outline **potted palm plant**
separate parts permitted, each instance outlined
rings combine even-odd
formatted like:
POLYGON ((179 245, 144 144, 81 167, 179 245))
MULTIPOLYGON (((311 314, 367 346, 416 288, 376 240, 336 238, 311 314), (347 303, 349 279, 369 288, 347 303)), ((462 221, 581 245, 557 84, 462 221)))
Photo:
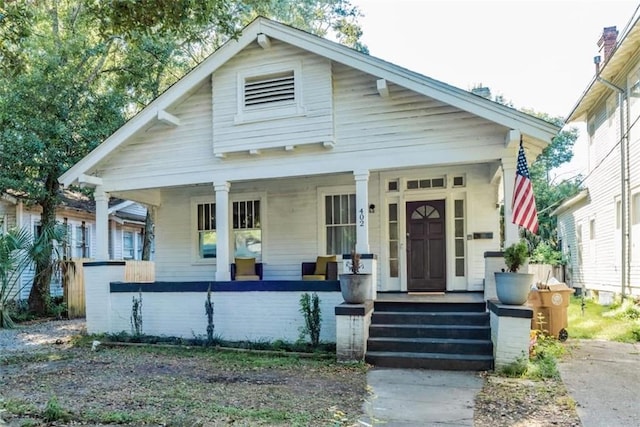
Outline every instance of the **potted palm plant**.
POLYGON ((511 305, 521 305, 526 302, 533 282, 533 274, 518 272, 520 268, 527 260, 529 256, 528 248, 526 242, 522 240, 504 249, 504 260, 508 271, 495 272, 496 290, 497 296, 501 303, 511 305))
POLYGON ((341 293, 345 302, 349 304, 363 304, 372 285, 372 275, 370 274, 360 272, 362 265, 360 259, 360 254, 352 250, 350 262, 347 262, 347 266, 350 272, 339 275, 341 293))

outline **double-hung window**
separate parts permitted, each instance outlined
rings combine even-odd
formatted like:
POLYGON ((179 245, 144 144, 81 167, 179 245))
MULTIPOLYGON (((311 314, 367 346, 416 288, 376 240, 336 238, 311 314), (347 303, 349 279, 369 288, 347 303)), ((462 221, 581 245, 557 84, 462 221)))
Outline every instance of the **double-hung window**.
POLYGON ((123 234, 123 246, 122 250, 123 254, 123 259, 130 260, 134 259, 135 255, 135 251, 134 240, 135 236, 133 232, 129 231, 125 231, 123 234))
POLYGON ((234 247, 234 254, 238 257, 254 257, 259 261, 262 257, 262 243, 261 214, 260 210, 261 206, 260 200, 242 200, 232 202, 232 208, 234 247))
POLYGON ((84 222, 80 225, 76 225, 74 228, 75 235, 73 241, 73 258, 88 258, 89 256, 90 231, 88 226, 84 222))
POLYGON ((349 253, 354 249, 356 241, 356 197, 354 193, 345 193, 341 194, 325 195, 324 199, 325 209, 325 216, 324 221, 326 236, 326 254, 344 254, 349 253))
POLYGON ((198 256, 203 259, 212 258, 216 258, 216 251, 217 243, 215 209, 215 203, 198 203, 196 208, 197 210, 197 222, 198 244, 198 256))

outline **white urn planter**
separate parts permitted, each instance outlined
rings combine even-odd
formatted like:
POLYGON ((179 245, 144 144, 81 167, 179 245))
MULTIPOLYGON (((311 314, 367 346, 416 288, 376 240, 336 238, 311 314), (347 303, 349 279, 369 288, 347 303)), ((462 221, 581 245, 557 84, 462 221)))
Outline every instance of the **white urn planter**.
POLYGON ((522 305, 526 303, 534 278, 533 274, 525 273, 501 272, 495 272, 496 292, 498 298, 502 304, 511 305, 522 305))
POLYGON ((349 304, 361 304, 365 302, 368 292, 372 285, 372 274, 340 274, 339 276, 341 293, 345 302, 349 304))

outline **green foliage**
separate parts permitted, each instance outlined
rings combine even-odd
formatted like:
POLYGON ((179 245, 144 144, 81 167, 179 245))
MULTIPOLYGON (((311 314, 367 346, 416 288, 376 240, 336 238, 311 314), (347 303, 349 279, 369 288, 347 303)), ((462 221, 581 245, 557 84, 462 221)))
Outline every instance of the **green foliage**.
POLYGON ((519 378, 524 376, 527 370, 528 362, 527 357, 523 356, 517 359, 513 362, 503 367, 500 372, 503 375, 512 378, 519 378))
MULTIPOLYGON (((10 189, 19 192, 26 202, 42 207, 41 223, 45 228, 54 225, 60 190, 57 178, 91 151, 135 114, 226 41, 238 35, 239 29, 259 14, 280 20, 322 36, 333 34, 338 40, 360 50, 367 51, 359 41, 362 32, 357 22, 361 12, 347 0, 303 0, 296 2, 252 0, 238 3, 227 0, 108 0, 104 1, 61 0, 53 2, 0 1, 0 154, 0 194, 10 189)), ((37 276, 29 300, 31 309, 41 315, 46 311, 49 292, 51 264, 43 261, 36 264, 37 276)))
MULTIPOLYGON (((524 235, 531 248, 536 248, 543 242, 553 251, 560 251, 557 233, 557 218, 550 213, 565 199, 577 194, 581 189, 580 184, 581 176, 574 177, 558 182, 550 180, 550 171, 570 161, 573 156, 573 147, 578 135, 578 130, 574 128, 564 128, 552 140, 533 163, 530 168, 530 175, 534 189, 538 214, 539 229, 537 236, 525 231, 524 235)), ((564 126, 564 120, 559 117, 552 117, 547 114, 530 111, 524 111, 554 124, 559 127, 564 126)), ((550 259, 555 261, 562 258, 558 255, 554 255, 549 253, 550 259)))
POLYGON ((322 319, 320 305, 320 301, 318 295, 314 292, 312 296, 307 293, 302 294, 300 298, 300 313, 303 314, 304 320, 304 325, 301 329, 301 336, 309 335, 313 347, 317 347, 320 343, 321 321, 322 319))
POLYGON ((42 417, 46 422, 65 421, 69 420, 69 413, 62 408, 58 401, 57 397, 54 394, 48 401, 43 412, 42 417))
POLYGON ((565 353, 565 349, 559 341, 541 331, 532 331, 531 335, 530 352, 529 357, 523 356, 519 358, 514 362, 506 366, 501 370, 501 374, 510 377, 536 379, 559 378, 559 372, 557 368, 557 361, 565 353))
POLYGON ((638 331, 640 331, 640 319, 631 319, 627 316, 634 316, 635 309, 630 307, 629 302, 623 302, 620 304, 609 306, 603 306, 590 299, 584 299, 584 310, 582 309, 583 303, 582 299, 577 297, 572 297, 568 311, 568 325, 567 329, 571 338, 584 339, 600 339, 613 341, 633 343, 640 341, 638 331))
POLYGON ((526 242, 522 240, 518 241, 520 242, 515 243, 508 247, 504 251, 504 258, 507 268, 509 272, 517 272, 522 264, 526 261, 529 256, 528 248, 526 242))
POLYGON ((532 253, 530 261, 533 263, 544 264, 549 264, 554 266, 566 264, 566 261, 560 251, 553 249, 549 243, 542 240, 535 248, 532 253))
MULTIPOLYGON (((63 227, 54 226, 49 228, 43 228, 39 236, 35 240, 27 229, 13 229, 4 234, 0 234, 0 328, 10 328, 14 326, 11 314, 13 309, 17 307, 14 301, 28 284, 21 281, 21 275, 36 263, 41 262, 48 262, 54 270, 57 264, 51 259, 52 254, 48 251, 50 240, 63 240, 65 231, 63 227)), ((36 273, 37 274, 51 274, 51 271, 36 273)))
POLYGON ((603 317, 610 317, 621 320, 630 320, 634 321, 640 319, 640 304, 633 298, 623 298, 625 299, 618 300, 610 306, 609 312, 603 313, 603 317))

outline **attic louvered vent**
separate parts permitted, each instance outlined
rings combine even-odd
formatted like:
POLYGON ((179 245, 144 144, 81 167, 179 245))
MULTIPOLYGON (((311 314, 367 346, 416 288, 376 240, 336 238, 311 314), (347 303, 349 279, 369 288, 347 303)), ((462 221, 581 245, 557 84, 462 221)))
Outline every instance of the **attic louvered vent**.
POLYGON ((295 101, 294 71, 290 71, 256 77, 246 78, 244 86, 244 104, 245 108, 258 107, 266 107, 295 101))

